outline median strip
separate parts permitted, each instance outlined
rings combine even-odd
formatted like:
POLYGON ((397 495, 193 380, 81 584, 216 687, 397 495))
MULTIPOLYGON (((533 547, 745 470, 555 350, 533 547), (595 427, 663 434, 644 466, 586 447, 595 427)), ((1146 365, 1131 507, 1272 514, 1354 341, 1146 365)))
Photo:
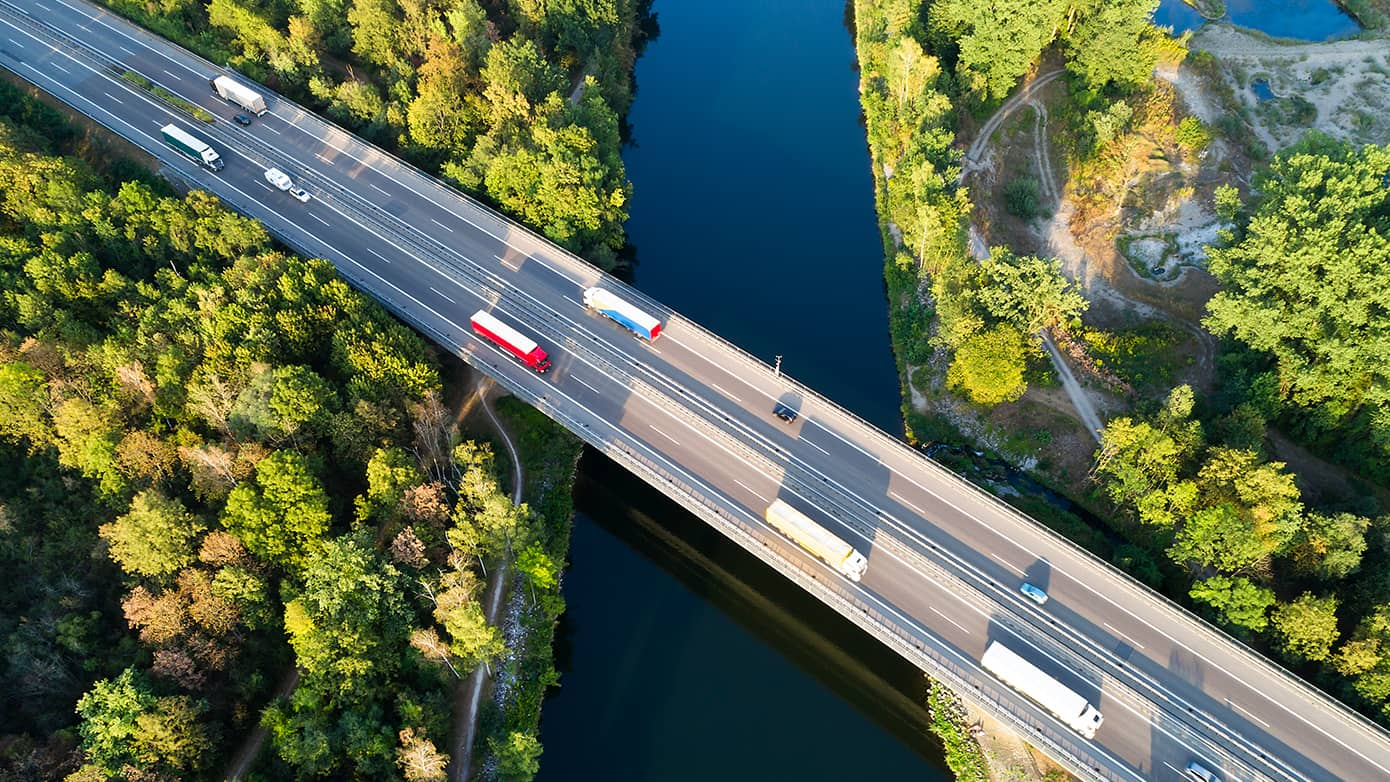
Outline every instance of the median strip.
POLYGON ((212 123, 215 119, 211 113, 176 95, 137 72, 129 69, 113 68, 116 73, 125 81, 136 86, 166 104, 184 113, 201 122, 212 123))

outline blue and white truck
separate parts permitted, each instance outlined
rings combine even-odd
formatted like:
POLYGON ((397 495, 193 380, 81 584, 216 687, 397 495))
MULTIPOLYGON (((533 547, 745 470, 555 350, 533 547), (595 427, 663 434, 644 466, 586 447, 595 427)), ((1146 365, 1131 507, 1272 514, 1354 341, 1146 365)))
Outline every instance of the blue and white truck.
POLYGON ((642 311, 609 291, 596 287, 588 287, 583 294, 583 301, 586 307, 593 309, 632 331, 636 335, 652 342, 661 333, 662 323, 656 318, 642 311))

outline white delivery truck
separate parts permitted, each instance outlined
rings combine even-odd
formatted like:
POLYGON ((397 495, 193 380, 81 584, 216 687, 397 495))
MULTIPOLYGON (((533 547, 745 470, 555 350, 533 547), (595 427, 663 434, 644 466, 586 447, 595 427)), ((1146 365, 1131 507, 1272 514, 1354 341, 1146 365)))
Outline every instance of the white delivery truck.
POLYGON ((982 666, 1011 687, 1037 703, 1084 737, 1093 739, 1102 722, 1102 714, 1083 697, 1044 672, 999 642, 991 641, 982 658, 982 666))
POLYGON ((859 582, 867 569, 867 559, 850 545, 782 500, 777 499, 766 509, 765 518, 773 527, 805 549, 829 564, 852 581, 859 582))
POLYGON ((266 102, 261 94, 235 81, 227 76, 223 75, 210 79, 210 84, 216 93, 226 101, 235 103, 248 111, 260 116, 268 112, 266 102))

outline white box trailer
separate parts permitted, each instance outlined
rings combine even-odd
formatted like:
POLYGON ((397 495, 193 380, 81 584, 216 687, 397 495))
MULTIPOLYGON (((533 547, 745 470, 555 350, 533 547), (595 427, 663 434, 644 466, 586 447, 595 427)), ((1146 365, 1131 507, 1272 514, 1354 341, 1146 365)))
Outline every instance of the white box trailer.
POLYGON ((1083 697, 1044 672, 999 642, 992 641, 982 658, 982 666, 1011 687, 1037 703, 1087 739, 1093 738, 1103 719, 1101 713, 1083 697))
POLYGON ((859 582, 867 569, 867 559, 849 544, 782 500, 777 499, 766 509, 765 518, 773 527, 853 581, 859 582))
POLYGON ((210 79, 210 84, 216 93, 226 101, 235 103, 246 110, 259 116, 265 114, 268 110, 263 95, 235 81, 227 76, 223 75, 210 79))

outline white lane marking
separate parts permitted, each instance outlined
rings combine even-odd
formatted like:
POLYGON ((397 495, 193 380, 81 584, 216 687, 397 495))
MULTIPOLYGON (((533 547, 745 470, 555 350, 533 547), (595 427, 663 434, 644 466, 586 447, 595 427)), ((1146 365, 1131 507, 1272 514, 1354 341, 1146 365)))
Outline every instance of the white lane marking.
POLYGON ((324 162, 331 165, 333 164, 333 161, 320 153, 314 153, 315 157, 324 162))
POLYGON ((520 266, 518 261, 518 265, 514 266, 506 259, 499 255, 493 255, 497 260, 502 263, 502 265, 515 272, 520 270, 520 266))
POLYGON ((576 376, 572 375, 571 376, 572 379, 588 388, 596 394, 602 394, 598 389, 581 379, 576 376))
POLYGON ((373 183, 368 182, 368 185, 379 192, 388 197, 391 197, 391 193, 378 186, 373 183))
POLYGON ((23 45, 11 38, 7 37, 7 41, 12 45, 17 47, 21 47, 23 45))
POLYGON ((433 223, 451 233, 456 232, 452 228, 432 218, 430 218, 433 223))
POLYGON ((655 353, 659 355, 662 354, 662 351, 656 348, 649 342, 645 344, 649 351, 655 353))
POLYGON ((741 399, 718 385, 713 383, 708 383, 707 385, 723 394, 725 396, 733 400, 733 401, 741 403, 741 399))
POLYGON ((177 79, 181 78, 180 76, 166 69, 161 69, 165 73, 172 78, 177 79))
MULTIPOLYGON (((1372 761, 1368 758, 1362 753, 1356 750, 1340 740, 1333 736, 1325 730, 1315 725, 1312 725, 1312 723, 1300 714, 1289 707, 1283 704, 1273 700, 1272 696, 1271 696, 1266 693, 1260 693, 1263 695, 1268 699, 1269 699, 1281 708, 1282 708, 1290 714, 1301 721, 1311 725, 1316 728, 1320 732, 1328 736, 1338 743, 1350 750, 1357 755, 1369 761, 1374 765, 1383 770, 1388 770, 1384 767, 1379 764, 1372 761)), ((163 56, 173 62, 175 62, 179 65, 192 73, 198 73, 179 62, 175 61, 170 58, 159 49, 143 42, 144 41, 138 41, 130 36, 126 34, 122 31, 114 28, 102 21, 101 24, 111 30, 125 39, 135 41, 139 43, 154 52, 163 56)), ((1234 681, 1240 682, 1240 683, 1248 688, 1251 686, 1243 680, 1235 676, 1220 666, 1213 663, 1204 656, 1197 653, 1189 648, 1188 650, 1198 657, 1211 664, 1219 670, 1221 670, 1225 673, 1234 681)), ((475 227, 487 234, 505 242, 505 240, 501 238, 489 231, 474 223, 470 220, 460 217, 475 227)), ((563 277, 567 279, 573 279, 568 275, 563 272, 563 271, 552 266, 548 263, 543 263, 543 265, 555 272, 559 276, 563 277)), ((860 448, 850 443, 846 443, 859 450, 867 455, 869 455, 860 448)), ((131 54, 135 53, 124 47, 119 47, 124 51, 131 54)), ((1179 643, 1174 640, 1175 644, 1184 648, 1188 648, 1183 644, 1179 643)), ((1100 596, 1113 604, 1115 602, 1110 600, 1103 595, 1100 596)), ((78 97, 83 97, 71 90, 67 90, 78 97)), ((30 69, 36 71, 34 72, 39 72, 38 69, 30 65, 30 69)), ((982 520, 978 520, 982 525, 986 523, 982 520)), ((122 123, 125 124, 129 127, 129 123, 122 123)), ((417 191, 415 191, 418 194, 424 196, 421 194, 417 191)), ((65 7, 68 3, 64 3, 65 7)), ((414 188, 410 188, 413 192, 414 188)), ((1120 610, 1124 610, 1122 606, 1120 610)), ((104 112, 109 115, 109 112, 104 112)), ((1126 611, 1126 613, 1132 613, 1127 611, 1126 611)), ((1090 590, 1094 592, 1096 590, 1090 590)), ((410 185, 405 185, 408 187, 410 185)), ((898 470, 893 470, 896 472, 898 470)), ((356 160, 355 156, 353 156, 356 160)), ((1026 548, 1023 550, 1027 550, 1026 548)))
POLYGON ((1117 629, 1108 622, 1104 622, 1102 624, 1113 633, 1126 641, 1130 644, 1140 649, 1145 649, 1144 645, 1140 643, 1125 633, 1117 629))
POLYGON ((49 61, 48 65, 70 75, 72 74, 68 69, 54 61, 49 61))
POLYGON ((659 429, 654 425, 649 424, 649 427, 654 431, 655 431, 678 446, 680 445, 677 440, 659 429))
POLYGON ((385 262, 389 264, 392 262, 389 259, 369 247, 364 247, 363 249, 385 262))
POLYGON ((737 479, 733 479, 735 483, 756 497, 760 500, 766 500, 763 496, 741 481, 737 479))
POLYGON ((830 452, 818 445, 802 437, 799 441, 812 447, 826 455, 829 456, 830 452))
POLYGON ((306 212, 310 217, 316 220, 325 226, 331 227, 330 223, 322 218, 311 212, 306 212))
POLYGON ((44 11, 49 13, 53 13, 53 9, 47 6, 42 3, 35 1, 33 4, 44 11))
POLYGON ((1243 713, 1250 718, 1258 722, 1266 728, 1270 728, 1270 724, 1256 715, 1233 701, 1227 699, 1226 702, 1230 707, 1243 713))
POLYGON ((118 103, 123 105, 124 101, 112 95, 108 92, 102 92, 108 98, 118 103))
POLYGON ((991 556, 997 560, 1009 569, 1021 576, 1025 576, 1024 572, 1000 556, 996 553, 991 553, 991 556))
POLYGON ((135 52, 128 48, 122 45, 118 44, 117 43, 117 47, 129 55, 133 56, 137 56, 135 52))
POLYGON ((452 304, 458 304, 455 300, 430 285, 429 290, 452 304))
POLYGON ((887 493, 890 496, 917 512, 919 516, 926 518, 927 513, 919 507, 891 490, 887 493))
POLYGON ((940 617, 951 624, 955 626, 968 635, 970 635, 970 631, 958 622, 948 616, 933 606, 929 608, 940 617))
POLYGON ((264 129, 277 135, 281 135, 281 131, 280 131, 269 125, 261 124, 264 129))

